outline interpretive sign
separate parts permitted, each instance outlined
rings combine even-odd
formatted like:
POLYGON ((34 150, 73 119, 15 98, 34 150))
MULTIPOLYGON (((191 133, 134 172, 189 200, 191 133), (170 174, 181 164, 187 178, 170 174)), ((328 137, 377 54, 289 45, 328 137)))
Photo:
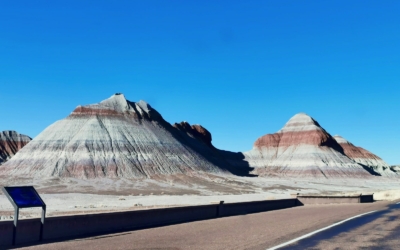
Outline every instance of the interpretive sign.
POLYGON ((14 187, 2 187, 2 190, 11 203, 14 207, 15 211, 14 216, 14 221, 13 240, 12 244, 15 245, 16 231, 19 213, 19 209, 21 208, 42 207, 41 225, 40 230, 40 241, 43 237, 43 229, 46 209, 46 205, 41 198, 33 186, 16 186, 14 187))
POLYGON ((45 206, 45 204, 36 191, 33 186, 23 186, 21 187, 3 187, 6 191, 6 195, 8 194, 12 200, 9 200, 13 203, 20 208, 29 207, 41 207, 45 206))

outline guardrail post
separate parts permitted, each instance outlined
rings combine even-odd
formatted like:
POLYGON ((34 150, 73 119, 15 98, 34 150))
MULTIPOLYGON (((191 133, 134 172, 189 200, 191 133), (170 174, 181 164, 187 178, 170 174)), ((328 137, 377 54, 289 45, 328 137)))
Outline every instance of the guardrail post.
POLYGON ((224 201, 220 201, 219 205, 217 207, 217 217, 221 217, 223 213, 223 207, 224 201))

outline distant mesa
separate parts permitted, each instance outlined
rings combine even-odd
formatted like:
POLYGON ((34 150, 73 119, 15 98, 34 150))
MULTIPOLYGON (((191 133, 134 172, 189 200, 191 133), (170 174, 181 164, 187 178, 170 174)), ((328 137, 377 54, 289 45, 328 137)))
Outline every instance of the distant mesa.
POLYGON ((372 153, 361 147, 358 147, 349 142, 345 139, 338 135, 333 136, 335 139, 343 149, 345 154, 347 156, 368 169, 372 172, 374 172, 379 175, 388 177, 397 175, 395 170, 394 172, 389 165, 379 157, 372 153))
POLYGON ((370 177, 370 173, 361 166, 345 155, 343 149, 334 138, 311 117, 303 113, 299 113, 294 116, 287 122, 283 128, 276 133, 262 136, 255 142, 252 150, 244 153, 250 166, 255 168, 254 173, 264 176, 279 176, 302 177, 342 178, 351 177, 370 177))
MULTIPOLYGON (((121 177, 130 178, 146 178, 157 175, 182 174, 190 175, 197 172, 218 173, 228 173, 223 164, 211 157, 207 157, 208 149, 196 140, 189 144, 186 139, 187 135, 180 133, 162 118, 159 113, 144 101, 134 102, 126 100, 123 94, 118 93, 99 103, 77 107, 69 116, 49 126, 9 161, 0 167, 0 174, 33 177, 47 176, 84 178, 117 178, 121 177)), ((207 133, 199 127, 194 126, 193 130, 196 136, 202 136, 206 139, 207 133)))
POLYGON ((22 148, 32 140, 30 137, 19 133, 15 131, 4 131, 0 132, 0 165, 4 163, 12 157, 22 148))

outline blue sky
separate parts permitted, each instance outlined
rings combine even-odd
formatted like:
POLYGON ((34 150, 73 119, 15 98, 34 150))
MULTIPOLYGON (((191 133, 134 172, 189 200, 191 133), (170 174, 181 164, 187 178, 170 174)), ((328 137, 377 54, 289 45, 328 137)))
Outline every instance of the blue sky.
POLYGON ((394 1, 210 1, 154 1, 140 1, 37 1, 0 1, 0 105, 1 109, 0 130, 14 130, 34 137, 52 123, 67 116, 77 105, 95 103, 107 98, 117 92, 122 92, 131 101, 145 100, 161 113, 169 123, 185 120, 192 124, 201 124, 212 132, 214 145, 222 149, 247 152, 258 137, 279 130, 295 113, 304 112, 312 116, 332 135, 339 134, 355 144, 363 147, 380 156, 390 164, 400 164, 400 99, 400 1, 394 1))

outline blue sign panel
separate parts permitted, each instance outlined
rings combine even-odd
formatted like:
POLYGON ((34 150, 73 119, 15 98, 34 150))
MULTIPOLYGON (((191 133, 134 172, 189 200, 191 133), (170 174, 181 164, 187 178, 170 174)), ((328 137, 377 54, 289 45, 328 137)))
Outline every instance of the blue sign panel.
POLYGON ((1 189, 12 204, 15 210, 14 219, 13 237, 12 244, 15 245, 16 236, 18 219, 19 215, 19 209, 21 208, 38 207, 42 207, 42 213, 40 229, 40 236, 39 240, 41 241, 43 237, 43 227, 45 218, 46 208, 45 204, 38 194, 33 186, 16 186, 12 187, 2 187, 1 189))
POLYGON ((35 187, 29 186, 23 186, 19 187, 4 187, 4 188, 15 203, 18 207, 41 207, 45 206, 45 204, 40 197, 34 188, 35 187))

